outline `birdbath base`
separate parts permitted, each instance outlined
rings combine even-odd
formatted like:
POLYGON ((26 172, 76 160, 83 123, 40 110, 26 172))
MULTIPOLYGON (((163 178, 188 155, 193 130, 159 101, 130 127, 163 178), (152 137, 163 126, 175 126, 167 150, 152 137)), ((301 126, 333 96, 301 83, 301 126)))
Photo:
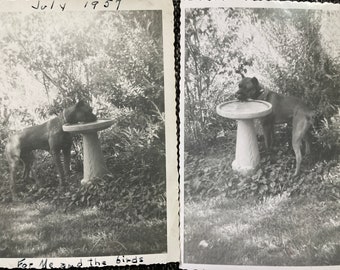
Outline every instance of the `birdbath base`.
POLYGON ((243 175, 247 175, 253 173, 259 163, 260 159, 255 129, 253 120, 237 120, 238 125, 237 132, 236 150, 235 159, 232 163, 233 170, 237 171, 243 175))
POLYGON ((89 133, 83 133, 83 140, 84 162, 84 178, 81 180, 81 184, 86 184, 90 183, 93 179, 101 177, 108 172, 100 145, 100 141, 99 141, 97 132, 93 132, 89 133))

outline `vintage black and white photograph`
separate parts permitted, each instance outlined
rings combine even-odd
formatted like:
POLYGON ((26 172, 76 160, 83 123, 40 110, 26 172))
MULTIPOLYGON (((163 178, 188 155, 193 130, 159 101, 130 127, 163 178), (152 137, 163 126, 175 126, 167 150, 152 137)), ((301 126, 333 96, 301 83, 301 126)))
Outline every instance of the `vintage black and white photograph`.
MULTIPOLYGON (((165 88, 174 93, 172 76, 166 84, 164 74, 173 74, 173 68, 166 72, 165 49, 171 39, 163 39, 164 12, 149 5, 149 10, 94 10, 95 6, 55 12, 34 11, 38 4, 29 5, 29 12, 2 12, 0 18, 0 121, 0 258, 73 257, 106 256, 140 254, 165 254, 169 252, 167 231, 169 222, 167 186, 167 172, 174 177, 174 186, 177 182, 176 165, 167 167, 167 151, 176 152, 176 146, 165 148, 176 135, 174 128, 165 127, 175 122, 174 101, 166 101, 165 88)), ((142 256, 137 259, 136 263, 146 263, 142 256)))
POLYGON ((182 36, 181 133, 181 222, 182 262, 185 269, 198 269, 201 264, 206 269, 211 265, 278 266, 323 266, 340 265, 340 163, 340 29, 340 6, 330 4, 254 2, 232 2, 216 5, 210 1, 184 1, 182 8, 182 36))

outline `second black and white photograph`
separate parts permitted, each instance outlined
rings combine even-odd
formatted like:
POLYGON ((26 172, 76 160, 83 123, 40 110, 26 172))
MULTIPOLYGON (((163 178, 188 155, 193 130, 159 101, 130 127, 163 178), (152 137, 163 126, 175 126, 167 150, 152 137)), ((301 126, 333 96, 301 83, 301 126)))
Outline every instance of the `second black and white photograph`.
POLYGON ((171 2, 158 3, 150 1, 144 7, 142 1, 120 4, 118 11, 113 2, 111 8, 103 3, 87 6, 74 0, 62 11, 38 9, 36 3, 27 3, 23 6, 13 4, 13 9, 1 10, 0 25, 0 237, 0 266, 40 268, 50 264, 45 261, 54 258, 69 258, 52 267, 75 266, 94 266, 161 263, 178 260, 174 252, 178 254, 171 239, 179 239, 176 235, 170 236, 169 231, 177 232, 178 221, 177 199, 172 199, 171 190, 177 191, 176 162, 170 158, 176 154, 175 113, 175 101, 172 36, 164 33, 164 29, 172 29, 171 2))
POLYGON ((340 137, 340 32, 337 26, 340 22, 340 12, 338 6, 306 3, 234 2, 215 4, 208 1, 186 1, 182 6, 182 36, 181 131, 181 223, 182 259, 183 267, 187 269, 208 268, 219 265, 272 266, 327 266, 340 264, 340 218, 339 214, 340 184, 340 137))

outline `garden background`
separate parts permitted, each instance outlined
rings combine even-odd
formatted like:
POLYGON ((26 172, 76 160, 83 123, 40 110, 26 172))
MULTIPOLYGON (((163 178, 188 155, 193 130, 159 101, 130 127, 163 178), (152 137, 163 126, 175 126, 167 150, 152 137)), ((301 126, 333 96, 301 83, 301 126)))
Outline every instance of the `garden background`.
POLYGON ((340 187, 339 140, 340 126, 340 32, 336 26, 340 23, 339 12, 326 10, 262 8, 186 8, 185 13, 185 41, 184 117, 184 262, 205 264, 290 265, 321 265, 340 264, 340 222, 339 211, 340 187), (286 125, 276 126, 275 145, 270 154, 266 153, 260 126, 256 124, 261 155, 260 167, 250 176, 242 176, 232 171, 231 166, 235 154, 236 136, 236 121, 217 116, 216 105, 234 99, 241 76, 256 77, 265 88, 286 95, 293 95, 304 101, 315 113, 313 130, 312 154, 303 158, 302 173, 294 178, 295 158, 291 145, 291 127, 286 125))
POLYGON ((40 257, 97 256, 102 255, 162 253, 167 251, 165 144, 162 11, 136 11, 102 12, 87 12, 2 13, 0 20, 0 225, 0 257, 40 257), (100 132, 100 140, 110 174, 88 186, 81 186, 82 172, 82 146, 80 137, 74 137, 71 162, 72 174, 63 194, 57 192, 58 179, 52 159, 48 152, 36 151, 36 162, 29 182, 17 181, 20 200, 12 203, 9 188, 9 173, 4 151, 8 136, 25 127, 41 123, 60 114, 64 108, 73 104, 80 99, 88 101, 99 118, 110 118, 116 120, 110 129, 100 132), (35 184, 38 178, 41 186, 35 184))

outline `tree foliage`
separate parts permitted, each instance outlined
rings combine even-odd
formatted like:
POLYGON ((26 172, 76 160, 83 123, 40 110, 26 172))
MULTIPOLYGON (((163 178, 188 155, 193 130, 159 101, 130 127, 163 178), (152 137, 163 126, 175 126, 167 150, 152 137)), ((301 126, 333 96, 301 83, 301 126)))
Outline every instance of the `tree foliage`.
POLYGON ((292 95, 302 98, 307 105, 316 112, 314 135, 317 151, 320 157, 331 156, 339 151, 338 131, 339 127, 339 110, 340 102, 339 95, 340 79, 338 75, 340 66, 339 55, 328 47, 331 42, 337 44, 339 35, 331 36, 325 27, 336 15, 331 12, 316 10, 250 9, 194 9, 188 10, 186 14, 185 59, 185 127, 186 131, 185 142, 188 151, 202 150, 215 141, 221 131, 228 135, 235 127, 231 122, 216 115, 215 108, 220 102, 232 99, 237 87, 241 73, 247 76, 256 76, 265 88, 288 95, 292 95))
POLYGON ((3 38, 2 45, 4 52, 4 63, 9 65, 22 66, 28 71, 43 85, 47 98, 53 95, 52 91, 58 91, 57 99, 49 100, 58 112, 66 101, 71 104, 78 98, 90 99, 92 95, 99 95, 109 99, 112 104, 118 107, 128 107, 150 112, 155 109, 153 103, 158 105, 159 109, 163 112, 163 83, 161 21, 160 13, 154 12, 150 14, 136 11, 115 13, 109 12, 90 13, 85 16, 81 13, 72 15, 77 19, 69 20, 68 16, 49 15, 49 23, 54 27, 46 27, 46 14, 31 16, 13 16, 9 13, 3 20, 5 24, 4 28, 13 30, 3 38))

